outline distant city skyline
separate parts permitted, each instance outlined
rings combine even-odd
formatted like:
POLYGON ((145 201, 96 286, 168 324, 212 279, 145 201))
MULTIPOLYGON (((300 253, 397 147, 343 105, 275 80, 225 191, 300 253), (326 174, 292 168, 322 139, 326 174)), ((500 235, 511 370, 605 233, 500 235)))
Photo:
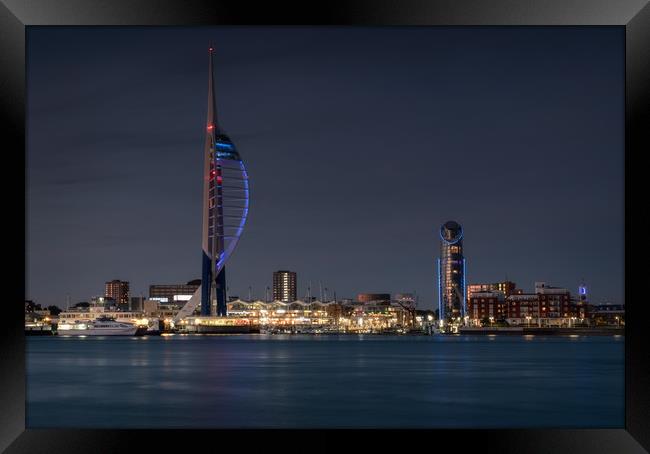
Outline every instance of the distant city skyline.
POLYGON ((297 271, 299 299, 312 281, 312 296, 319 281, 340 299, 364 292, 417 293, 421 308, 437 308, 436 258, 439 253, 439 225, 452 219, 463 225, 467 284, 510 280, 528 291, 540 280, 576 292, 584 280, 594 302, 623 302, 623 256, 624 32, 614 27, 452 28, 223 27, 192 29, 30 27, 27 33, 27 299, 64 308, 69 294, 72 304, 103 294, 106 281, 128 280, 132 297, 146 294, 151 284, 181 284, 200 277, 201 169, 206 110, 205 51, 214 42, 217 106, 221 123, 244 156, 251 179, 251 206, 246 228, 228 267, 229 295, 247 296, 250 285, 254 297, 263 299, 277 269, 297 271))

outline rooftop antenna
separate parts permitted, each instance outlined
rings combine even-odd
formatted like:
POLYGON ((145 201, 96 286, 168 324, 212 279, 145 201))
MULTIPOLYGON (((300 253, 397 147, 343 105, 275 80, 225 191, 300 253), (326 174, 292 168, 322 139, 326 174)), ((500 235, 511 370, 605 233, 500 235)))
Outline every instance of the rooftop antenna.
POLYGON ((323 299, 323 290, 322 283, 323 282, 319 281, 319 299, 322 303, 323 299))
POLYGON ((270 289, 268 285, 266 288, 265 296, 265 300, 268 304, 269 301, 270 289))
POLYGON ((327 290, 329 289, 325 288, 324 289, 324 297, 323 301, 327 301, 327 290))
POLYGON ((249 290, 248 295, 248 301, 251 302, 252 300, 252 286, 249 286, 248 289, 249 290))

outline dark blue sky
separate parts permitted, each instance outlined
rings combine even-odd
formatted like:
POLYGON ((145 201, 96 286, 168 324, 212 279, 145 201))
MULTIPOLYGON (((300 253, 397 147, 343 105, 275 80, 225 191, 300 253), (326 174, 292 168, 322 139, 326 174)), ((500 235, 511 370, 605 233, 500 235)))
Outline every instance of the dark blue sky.
POLYGON ((575 290, 584 277, 594 301, 623 301, 624 29, 611 27, 401 28, 220 27, 216 28, 28 28, 27 297, 40 303, 64 305, 68 293, 74 303, 102 293, 105 280, 129 279, 133 295, 147 294, 150 283, 182 283, 200 276, 201 240, 202 153, 207 102, 207 44, 214 43, 218 110, 222 126, 236 144, 251 176, 251 210, 242 238, 227 267, 229 294, 246 297, 251 284, 254 296, 263 297, 275 269, 297 270, 300 297, 304 296, 309 279, 317 296, 319 280, 339 297, 351 297, 360 292, 418 292, 421 307, 433 308, 435 289, 434 260, 439 250, 438 226, 451 218, 464 225, 468 283, 510 279, 529 291, 537 279, 575 290))

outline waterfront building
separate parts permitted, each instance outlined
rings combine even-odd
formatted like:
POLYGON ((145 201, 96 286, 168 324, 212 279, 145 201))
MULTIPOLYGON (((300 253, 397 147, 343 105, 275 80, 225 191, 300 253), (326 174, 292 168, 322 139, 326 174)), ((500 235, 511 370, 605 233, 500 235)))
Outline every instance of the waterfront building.
POLYGON ((388 303, 391 299, 391 295, 384 293, 361 293, 357 295, 357 301, 362 303, 375 302, 384 302, 388 303))
POLYGON ((269 303, 259 300, 250 302, 242 300, 237 300, 228 303, 229 318, 240 318, 253 325, 268 329, 311 329, 327 331, 368 333, 373 332, 379 332, 412 326, 411 315, 408 310, 396 303, 377 301, 363 303, 334 301, 324 302, 317 300, 310 302, 298 300, 288 303, 278 300, 269 303))
POLYGON ((160 284, 150 285, 149 290, 149 299, 154 299, 159 301, 162 303, 169 303, 184 304, 183 302, 189 301, 192 295, 194 295, 201 286, 201 281, 199 280, 188 281, 187 284, 172 284, 162 285, 160 284))
POLYGON ((533 323, 540 325, 541 326, 539 315, 540 311, 539 299, 537 294, 531 293, 517 293, 509 296, 506 300, 506 319, 510 325, 521 325, 525 324, 531 327, 533 323))
POLYGON ((514 293, 507 297, 505 311, 507 323, 514 325, 536 325, 540 327, 545 326, 573 326, 577 324, 584 324, 587 317, 587 310, 585 306, 578 303, 573 299, 568 289, 550 286, 544 282, 535 282, 535 293, 514 293))
POLYGON ((496 321, 500 321, 504 319, 506 314, 505 294, 499 291, 475 291, 470 293, 467 303, 467 315, 473 325, 491 325, 496 321))
POLYGON ((297 300, 297 273, 295 272, 284 270, 281 270, 273 272, 273 299, 276 300, 286 302, 292 302, 297 300))
POLYGON ((501 281, 503 282, 489 283, 467 284, 467 295, 466 295, 468 302, 470 297, 472 293, 479 292, 500 292, 506 297, 516 292, 516 284, 511 281, 501 281))
POLYGON ((554 287, 549 286, 544 282, 535 282, 535 292, 539 295, 542 318, 552 318, 575 317, 573 312, 574 308, 571 305, 571 296, 570 291, 564 288, 554 287))
POLYGON ((607 325, 614 326, 625 326, 625 305, 621 304, 603 303, 604 304, 590 305, 588 311, 588 316, 590 320, 594 325, 599 326, 607 325))
POLYGON ((441 324, 460 323, 466 312, 466 294, 465 285, 466 265, 463 248, 463 230, 460 224, 454 221, 448 221, 441 226, 439 231, 440 243, 440 256, 437 261, 438 304, 439 318, 441 324))
POLYGON ((248 215, 249 199, 249 190, 248 175, 243 162, 233 142, 224 131, 217 114, 213 65, 213 48, 209 47, 208 52, 209 67, 207 116, 203 154, 203 185, 202 268, 201 286, 177 314, 175 321, 191 315, 199 304, 202 317, 213 315, 227 316, 226 274, 225 264, 237 245, 248 215))
POLYGON ((128 308, 129 302, 129 281, 113 280, 105 283, 105 291, 104 296, 107 298, 111 298, 117 302, 117 304, 128 308))

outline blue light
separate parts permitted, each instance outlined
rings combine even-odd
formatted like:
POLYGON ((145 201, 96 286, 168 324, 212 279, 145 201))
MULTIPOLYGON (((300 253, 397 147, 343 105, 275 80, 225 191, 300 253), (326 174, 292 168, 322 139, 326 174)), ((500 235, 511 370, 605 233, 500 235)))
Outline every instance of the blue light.
POLYGON ((439 320, 443 320, 442 303, 441 279, 441 268, 440 270, 441 265, 440 258, 437 259, 438 279, 438 290, 439 312, 439 320))
POLYGON ((455 240, 453 241, 449 241, 444 238, 442 232, 442 227, 439 231, 439 233, 441 240, 447 244, 452 245, 459 242, 463 237, 464 234, 462 226, 460 226, 460 233, 459 237, 455 240))
POLYGON ((466 314, 466 259, 463 258, 463 287, 462 291, 463 299, 463 318, 466 314))
POLYGON ((217 142, 216 145, 217 147, 224 148, 232 149, 233 147, 233 145, 228 143, 223 143, 217 142))
POLYGON ((587 291, 586 287, 582 286, 580 287, 579 288, 579 294, 584 295, 588 294, 587 293, 587 291))

